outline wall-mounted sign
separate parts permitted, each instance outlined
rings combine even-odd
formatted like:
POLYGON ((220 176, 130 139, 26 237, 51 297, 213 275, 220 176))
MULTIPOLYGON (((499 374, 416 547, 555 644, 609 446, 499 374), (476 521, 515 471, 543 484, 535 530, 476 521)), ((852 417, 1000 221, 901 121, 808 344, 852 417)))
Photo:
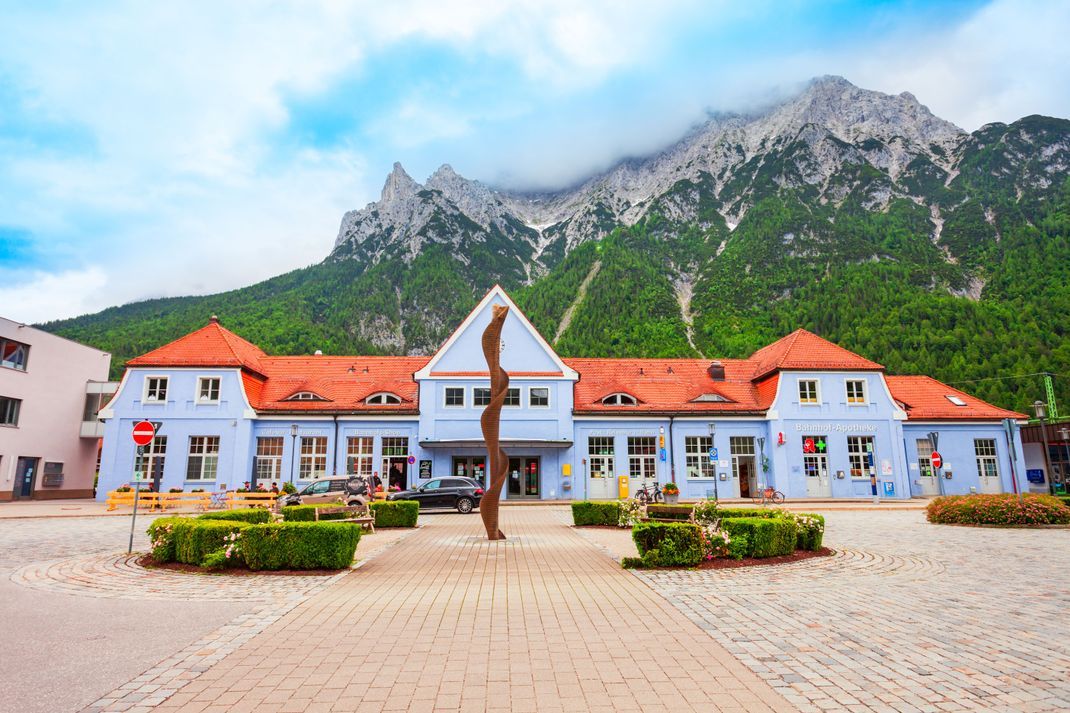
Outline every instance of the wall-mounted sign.
POLYGON ((566 463, 562 465, 562 476, 565 477, 571 476, 571 463, 566 463))
POLYGON ((430 479, 432 476, 432 460, 428 459, 421 459, 419 465, 419 479, 430 479))
POLYGON ((851 432, 876 432, 878 427, 874 424, 858 423, 795 423, 795 430, 798 432, 842 432, 846 433, 851 432))
POLYGON ((1027 469, 1026 473, 1028 482, 1032 483, 1041 484, 1045 482, 1044 475, 1044 471, 1041 469, 1027 469))
POLYGON ((883 481, 883 495, 886 497, 894 497, 895 493, 895 486, 894 482, 890 481, 883 481))
POLYGON ((881 470, 883 476, 891 476, 893 473, 892 465, 889 459, 882 459, 881 464, 881 470))

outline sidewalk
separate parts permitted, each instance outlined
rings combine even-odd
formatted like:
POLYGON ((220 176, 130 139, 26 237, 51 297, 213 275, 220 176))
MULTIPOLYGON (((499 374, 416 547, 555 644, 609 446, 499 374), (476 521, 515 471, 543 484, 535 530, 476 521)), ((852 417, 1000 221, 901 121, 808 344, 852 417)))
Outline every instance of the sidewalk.
MULTIPOLYGON (((56 500, 23 500, 0 503, 0 519, 75 517, 100 516, 131 516, 132 507, 120 507, 109 512, 105 503, 87 499, 58 499, 56 500)), ((199 512, 191 508, 168 508, 166 514, 183 514, 199 512)), ((140 506, 138 510, 139 515, 150 512, 140 506)))

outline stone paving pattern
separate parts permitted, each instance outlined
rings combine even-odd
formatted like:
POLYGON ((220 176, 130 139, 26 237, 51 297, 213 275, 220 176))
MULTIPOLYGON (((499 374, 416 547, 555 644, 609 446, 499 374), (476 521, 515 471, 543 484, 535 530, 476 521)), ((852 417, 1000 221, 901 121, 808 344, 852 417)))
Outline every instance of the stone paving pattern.
MULTIPOLYGON (((922 513, 827 512, 826 544, 840 551, 833 557, 774 568, 757 567, 735 570, 636 572, 636 576, 651 585, 802 711, 1051 711, 1070 708, 1070 531, 930 526, 922 513)), ((627 531, 585 529, 582 533, 619 557, 636 553, 627 531)))

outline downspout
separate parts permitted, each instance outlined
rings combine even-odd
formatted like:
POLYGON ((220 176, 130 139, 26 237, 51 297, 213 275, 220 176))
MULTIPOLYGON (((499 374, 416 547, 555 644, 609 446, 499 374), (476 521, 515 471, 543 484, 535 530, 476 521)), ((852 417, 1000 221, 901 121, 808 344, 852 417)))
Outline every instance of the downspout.
POLYGON ((336 414, 332 416, 334 423, 334 436, 332 452, 332 474, 337 476, 337 455, 338 447, 339 427, 338 416, 336 414))
POLYGON ((675 472, 674 451, 673 430, 674 416, 670 415, 669 420, 669 437, 668 444, 670 467, 670 472, 671 482, 676 483, 675 472))

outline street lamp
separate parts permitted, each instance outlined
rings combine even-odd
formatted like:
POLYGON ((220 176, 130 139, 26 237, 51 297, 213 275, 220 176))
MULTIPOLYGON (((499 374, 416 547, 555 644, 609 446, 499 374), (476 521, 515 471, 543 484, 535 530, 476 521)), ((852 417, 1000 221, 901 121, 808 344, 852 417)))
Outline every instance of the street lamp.
POLYGON ((1054 494, 1054 485, 1050 460, 1049 443, 1046 428, 1047 407, 1044 401, 1036 400, 1033 405, 1036 416, 1040 423, 1041 429, 1045 469, 1049 486, 1049 493, 1054 494))
POLYGON ((298 432, 298 427, 296 424, 292 424, 290 428, 290 434, 292 439, 291 452, 291 463, 290 482, 292 485, 294 478, 294 467, 296 456, 296 439, 298 432))

